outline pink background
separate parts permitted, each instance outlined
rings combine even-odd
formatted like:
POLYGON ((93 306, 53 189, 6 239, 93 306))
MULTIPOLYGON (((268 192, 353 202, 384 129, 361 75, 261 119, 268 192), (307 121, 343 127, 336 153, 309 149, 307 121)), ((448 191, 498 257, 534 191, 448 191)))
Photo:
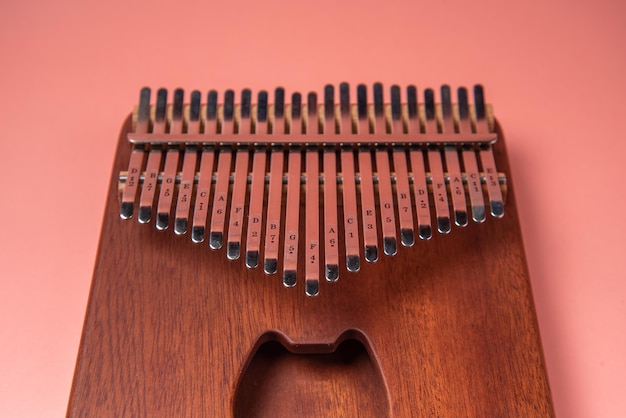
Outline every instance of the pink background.
POLYGON ((377 81, 435 87, 444 82, 456 86, 482 82, 506 134, 546 360, 557 414, 562 417, 626 417, 626 256, 625 173, 626 141, 622 121, 626 112, 626 3, 614 0, 586 1, 390 1, 240 2, 100 1, 4 1, 0 3, 0 167, 3 175, 0 214, 0 417, 51 417, 65 414, 91 279, 112 158, 121 123, 136 102, 140 87, 232 88, 321 90, 324 83, 377 81))

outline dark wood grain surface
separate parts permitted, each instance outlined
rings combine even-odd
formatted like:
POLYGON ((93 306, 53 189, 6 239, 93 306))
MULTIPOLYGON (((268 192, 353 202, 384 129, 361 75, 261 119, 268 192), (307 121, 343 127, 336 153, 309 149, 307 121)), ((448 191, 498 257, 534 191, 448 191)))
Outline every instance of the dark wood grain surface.
POLYGON ((498 168, 509 175, 505 217, 454 229, 451 234, 417 242, 412 248, 400 248, 396 257, 383 256, 374 264, 362 262, 360 273, 342 273, 338 283, 322 282, 319 297, 306 297, 301 282, 293 289, 283 287, 280 276, 266 276, 260 269, 248 270, 242 260, 227 261, 224 248, 215 252, 184 237, 119 218, 118 173, 127 167, 128 151, 125 135, 129 120, 123 128, 114 167, 82 339, 68 411, 71 417, 231 417, 357 416, 430 417, 538 417, 553 416, 553 411, 506 154, 502 139, 496 148, 498 168))

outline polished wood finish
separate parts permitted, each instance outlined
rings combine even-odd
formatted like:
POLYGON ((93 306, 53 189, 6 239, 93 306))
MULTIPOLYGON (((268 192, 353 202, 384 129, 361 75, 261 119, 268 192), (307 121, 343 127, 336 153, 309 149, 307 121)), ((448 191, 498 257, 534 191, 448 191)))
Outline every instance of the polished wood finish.
POLYGON ((123 127, 109 191, 103 228, 68 412, 71 417, 172 417, 193 416, 220 417, 369 416, 416 417, 420 416, 533 417, 554 416, 519 226, 514 193, 503 140, 495 146, 498 168, 509 175, 505 217, 454 229, 450 235, 437 234, 429 241, 418 241, 413 248, 400 247, 395 257, 382 256, 376 264, 362 262, 360 273, 342 272, 338 283, 322 282, 319 297, 305 297, 303 278, 293 290, 283 287, 280 275, 266 276, 261 269, 248 270, 243 260, 227 261, 224 249, 213 251, 205 243, 198 245, 183 237, 119 218, 118 173, 127 168, 129 146, 125 138, 130 121, 123 127))

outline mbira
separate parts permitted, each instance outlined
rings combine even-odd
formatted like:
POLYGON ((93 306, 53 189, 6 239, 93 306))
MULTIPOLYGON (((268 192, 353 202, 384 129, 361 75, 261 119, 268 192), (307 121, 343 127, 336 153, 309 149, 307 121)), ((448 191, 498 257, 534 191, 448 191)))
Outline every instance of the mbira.
POLYGON ((124 123, 118 146, 88 307, 68 411, 69 416, 345 417, 490 416, 554 416, 502 132, 480 87, 435 90, 392 86, 386 96, 382 84, 355 87, 326 85, 322 94, 274 92, 192 91, 187 99, 182 89, 157 91, 153 101, 149 87, 141 90, 139 104, 124 123))

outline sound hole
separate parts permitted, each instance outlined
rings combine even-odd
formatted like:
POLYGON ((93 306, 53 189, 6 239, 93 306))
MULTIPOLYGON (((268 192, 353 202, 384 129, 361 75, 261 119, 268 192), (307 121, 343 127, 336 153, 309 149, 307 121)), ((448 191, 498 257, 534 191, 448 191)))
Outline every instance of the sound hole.
POLYGON ((274 417, 389 417, 389 407, 384 383, 378 369, 370 357, 363 344, 353 339, 349 339, 340 344, 334 352, 329 354, 296 354, 288 352, 283 345, 276 341, 269 341, 260 346, 241 378, 235 398, 234 413, 235 418, 274 417))

